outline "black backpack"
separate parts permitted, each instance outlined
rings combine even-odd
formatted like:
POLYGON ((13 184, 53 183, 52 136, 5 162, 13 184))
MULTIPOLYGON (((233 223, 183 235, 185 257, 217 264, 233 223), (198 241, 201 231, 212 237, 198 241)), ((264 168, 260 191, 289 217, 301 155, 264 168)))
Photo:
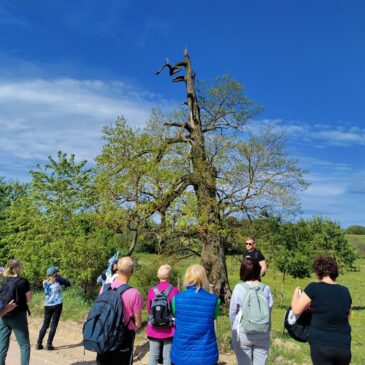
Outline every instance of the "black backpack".
POLYGON ((151 304, 149 317, 149 321, 153 327, 162 328, 174 327, 174 318, 172 312, 170 303, 168 297, 174 287, 170 284, 167 289, 160 292, 156 286, 152 288, 155 294, 155 298, 152 300, 151 304))
POLYGON ((293 324, 294 319, 294 315, 292 312, 290 307, 287 311, 285 315, 284 324, 285 329, 286 329, 291 337, 297 341, 302 342, 308 342, 311 318, 312 318, 312 313, 310 309, 305 311, 296 319, 293 324))
MULTIPOLYGON (((19 303, 19 296, 17 288, 17 284, 21 278, 11 279, 6 278, 3 283, 0 289, 0 302, 3 307, 5 307, 10 301, 14 300, 15 303, 19 303)), ((14 311, 12 311, 8 313, 3 316, 8 318, 11 317, 14 313, 14 311)))
POLYGON ((103 293, 99 295, 90 311, 86 321, 83 327, 83 344, 86 350, 101 353, 110 352, 119 349, 125 340, 128 330, 128 326, 130 319, 126 325, 124 325, 123 320, 123 309, 121 295, 131 287, 125 283, 116 289, 112 289, 110 284, 106 284, 103 289, 103 293))

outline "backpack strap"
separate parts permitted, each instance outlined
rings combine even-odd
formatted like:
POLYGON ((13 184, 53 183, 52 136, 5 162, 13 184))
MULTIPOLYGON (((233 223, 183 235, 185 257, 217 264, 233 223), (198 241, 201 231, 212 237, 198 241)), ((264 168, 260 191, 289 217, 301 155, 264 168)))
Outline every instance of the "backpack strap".
POLYGON ((172 286, 174 285, 169 284, 168 288, 165 290, 165 294, 167 298, 168 297, 174 287, 172 286))
POLYGON ((156 297, 158 295, 161 293, 158 289, 157 286, 155 286, 153 287, 153 291, 156 297))

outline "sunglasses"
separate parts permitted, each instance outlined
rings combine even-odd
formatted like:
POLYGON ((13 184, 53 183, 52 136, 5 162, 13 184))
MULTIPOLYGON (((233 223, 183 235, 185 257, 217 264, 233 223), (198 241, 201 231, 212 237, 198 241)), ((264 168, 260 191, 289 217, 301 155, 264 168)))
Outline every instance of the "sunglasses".
POLYGON ((249 245, 253 245, 253 243, 251 242, 247 242, 244 244, 249 245))

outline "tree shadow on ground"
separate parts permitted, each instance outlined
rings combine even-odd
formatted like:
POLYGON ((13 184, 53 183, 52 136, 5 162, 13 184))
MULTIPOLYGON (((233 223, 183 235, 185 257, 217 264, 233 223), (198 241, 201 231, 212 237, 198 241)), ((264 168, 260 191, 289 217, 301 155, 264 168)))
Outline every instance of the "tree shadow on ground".
POLYGON ((358 311, 365 310, 365 306, 353 306, 351 309, 351 310, 356 311, 358 311))
POLYGON ((134 360, 142 360, 145 355, 146 355, 149 350, 149 343, 147 340, 145 343, 135 346, 134 351, 134 360))
POLYGON ((66 345, 58 346, 55 347, 56 350, 70 349, 71 348, 81 347, 84 344, 81 342, 79 343, 66 345))

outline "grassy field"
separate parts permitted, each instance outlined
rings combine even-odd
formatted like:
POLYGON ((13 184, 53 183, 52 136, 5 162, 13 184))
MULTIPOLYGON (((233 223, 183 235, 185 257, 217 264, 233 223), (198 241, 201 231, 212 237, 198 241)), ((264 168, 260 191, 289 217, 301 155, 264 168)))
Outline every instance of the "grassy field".
MULTIPOLYGON (((312 280, 308 279, 299 280, 287 276, 283 287, 281 274, 276 274, 269 268, 268 272, 263 281, 270 286, 275 298, 272 321, 272 343, 270 353, 269 364, 296 365, 311 364, 309 353, 309 346, 292 340, 283 330, 283 320, 286 309, 289 305, 294 288, 298 286, 303 288, 312 280)), ((364 338, 365 324, 365 255, 356 261, 357 271, 345 273, 338 278, 338 283, 345 285, 350 289, 353 301, 353 314, 351 322, 352 330, 352 343, 353 365, 361 365, 365 364, 364 338)), ((91 304, 83 301, 76 291, 72 290, 64 290, 64 310, 62 316, 63 320, 71 319, 82 322, 86 316, 91 304)), ((217 320, 217 327, 220 352, 230 352, 230 330, 229 321, 226 313, 222 313, 217 320)), ((228 257, 227 262, 230 283, 232 290, 239 279, 239 257, 228 257)), ((31 308, 34 315, 43 315, 43 293, 36 293, 31 308)), ((360 253, 365 247, 365 236, 351 236, 349 238, 360 253)), ((179 261, 178 270, 180 277, 188 265, 198 260, 189 260, 179 261)), ((143 262, 150 262, 155 259, 154 255, 137 255, 142 264, 139 270, 143 270, 143 262)), ((133 279, 131 284, 139 287, 133 279)), ((142 333, 138 336, 144 336, 144 330, 142 333)), ((142 318, 146 318, 146 312, 142 318)), ((139 275, 137 270, 135 276, 139 275)))

